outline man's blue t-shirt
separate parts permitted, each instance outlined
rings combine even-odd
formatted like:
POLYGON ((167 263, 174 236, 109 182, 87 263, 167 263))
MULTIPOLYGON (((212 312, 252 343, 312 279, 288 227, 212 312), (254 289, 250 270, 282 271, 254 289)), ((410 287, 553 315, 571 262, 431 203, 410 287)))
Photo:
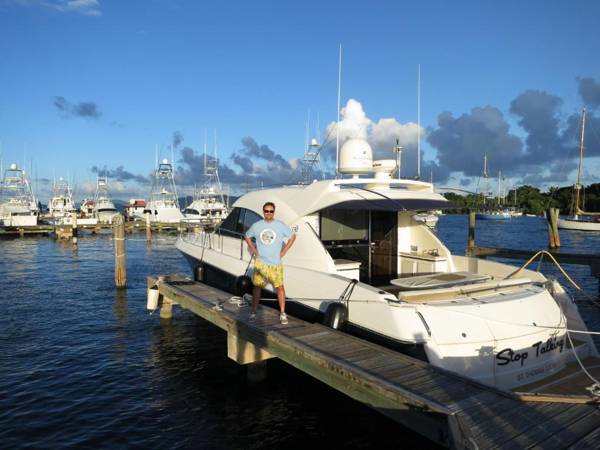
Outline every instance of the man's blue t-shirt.
POLYGON ((281 262, 280 254, 284 240, 288 239, 292 234, 291 228, 281 221, 275 219, 270 222, 263 220, 256 222, 247 230, 246 237, 256 239, 256 246, 259 254, 258 258, 264 263, 270 265, 279 265, 281 262))

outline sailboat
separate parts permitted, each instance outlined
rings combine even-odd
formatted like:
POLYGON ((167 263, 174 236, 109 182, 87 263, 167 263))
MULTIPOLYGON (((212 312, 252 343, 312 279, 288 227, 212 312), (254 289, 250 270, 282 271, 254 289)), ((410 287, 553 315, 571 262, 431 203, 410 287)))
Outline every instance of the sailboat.
MULTIPOLYGON (((497 208, 486 208, 485 203, 486 195, 488 195, 487 188, 488 173, 487 168, 487 155, 484 155, 484 163, 483 176, 485 184, 484 190, 482 193, 484 204, 484 210, 476 213, 476 219, 485 220, 501 220, 510 219, 512 215, 508 212, 497 208)), ((499 171, 498 184, 498 203, 500 202, 501 180, 501 174, 499 171)))
POLYGON ((569 216, 558 219, 558 228, 562 229, 586 231, 600 231, 600 212, 587 212, 580 208, 581 192, 582 185, 581 180, 584 148, 585 128, 586 110, 584 107, 582 114, 581 132, 579 150, 579 161, 577 179, 574 189, 575 196, 571 212, 569 216))

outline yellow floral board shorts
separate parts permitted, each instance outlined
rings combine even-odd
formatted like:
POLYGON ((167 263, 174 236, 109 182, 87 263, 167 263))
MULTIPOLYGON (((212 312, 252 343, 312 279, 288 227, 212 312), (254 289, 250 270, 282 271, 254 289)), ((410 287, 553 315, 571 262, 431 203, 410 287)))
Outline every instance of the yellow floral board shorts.
POLYGON ((254 271, 252 281, 254 285, 263 288, 268 284, 271 283, 275 289, 283 285, 283 265, 269 265, 264 263, 257 259, 254 265, 254 271))

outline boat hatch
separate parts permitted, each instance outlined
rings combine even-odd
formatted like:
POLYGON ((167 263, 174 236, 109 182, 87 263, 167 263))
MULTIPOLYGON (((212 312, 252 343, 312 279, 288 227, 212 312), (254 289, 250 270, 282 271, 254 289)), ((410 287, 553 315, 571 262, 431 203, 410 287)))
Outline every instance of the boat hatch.
POLYGON ((432 289, 446 288, 451 287, 483 282, 492 279, 489 275, 466 272, 455 272, 451 273, 440 273, 416 276, 391 280, 390 283, 400 288, 401 291, 432 289))

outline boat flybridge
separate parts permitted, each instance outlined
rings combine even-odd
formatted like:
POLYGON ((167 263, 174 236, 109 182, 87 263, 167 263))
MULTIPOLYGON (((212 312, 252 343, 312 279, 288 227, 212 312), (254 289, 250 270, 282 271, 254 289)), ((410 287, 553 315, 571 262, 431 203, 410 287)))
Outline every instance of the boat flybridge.
MULTIPOLYGON (((323 320, 329 327, 344 324, 345 329, 425 360, 433 365, 499 388, 512 389, 544 380, 566 368, 575 359, 565 328, 586 330, 575 304, 557 282, 546 279, 541 273, 524 269, 519 272, 511 265, 452 254, 428 227, 412 217, 415 212, 451 208, 451 203, 434 191, 431 183, 405 179, 392 179, 390 175, 395 168, 395 160, 371 161, 372 150, 365 140, 350 139, 342 146, 338 171, 353 177, 314 182, 308 185, 277 188, 247 193, 236 201, 230 214, 220 227, 211 232, 182 234, 176 245, 190 263, 195 279, 234 293, 251 266, 251 255, 243 238, 245 231, 261 217, 263 203, 270 201, 276 205, 276 217, 292 227, 298 239, 283 260, 286 295, 290 299, 286 310, 307 320, 323 320), (375 174, 367 178, 358 177, 369 172, 375 174)), ((597 357, 597 351, 589 335, 578 335, 576 345, 578 358, 597 357)))

